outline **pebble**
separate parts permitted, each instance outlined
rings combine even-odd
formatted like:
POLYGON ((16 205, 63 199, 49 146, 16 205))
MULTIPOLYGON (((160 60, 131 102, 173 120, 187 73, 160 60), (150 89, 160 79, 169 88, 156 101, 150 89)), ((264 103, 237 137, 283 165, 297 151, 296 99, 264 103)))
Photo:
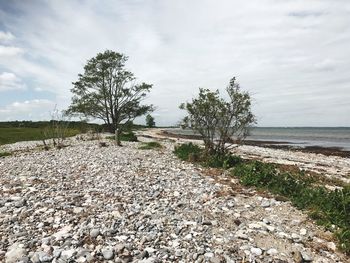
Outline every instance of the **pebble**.
MULTIPOLYGON (((174 145, 172 142, 161 142, 164 146, 161 151, 149 150, 138 150, 139 143, 125 142, 123 147, 118 147, 110 143, 105 147, 99 147, 97 141, 70 141, 71 145, 59 150, 20 152, 13 156, 2 158, 0 164, 0 262, 15 262, 19 259, 35 262, 100 262, 104 260, 114 262, 241 262, 250 257, 258 258, 263 262, 284 261, 293 257, 291 251, 308 251, 300 255, 304 261, 313 259, 325 262, 345 262, 341 255, 335 252, 318 255, 309 251, 307 246, 315 245, 316 239, 309 240, 307 244, 296 241, 306 239, 307 232, 316 234, 320 231, 310 223, 304 223, 306 215, 291 207, 290 203, 276 201, 272 198, 264 198, 252 188, 226 186, 227 178, 233 186, 239 182, 224 174, 216 174, 214 180, 205 169, 179 160, 172 154, 174 145), (262 236, 268 238, 265 245, 257 242, 262 236), (286 244, 276 249, 267 246, 279 243, 286 244)), ((325 246, 334 247, 324 241, 325 246)))

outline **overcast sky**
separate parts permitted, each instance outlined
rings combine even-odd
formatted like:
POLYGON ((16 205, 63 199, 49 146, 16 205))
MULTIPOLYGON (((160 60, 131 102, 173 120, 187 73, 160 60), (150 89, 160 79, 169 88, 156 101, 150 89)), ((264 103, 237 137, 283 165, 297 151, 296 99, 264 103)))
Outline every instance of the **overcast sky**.
POLYGON ((146 101, 157 106, 154 116, 158 125, 171 125, 177 123, 185 113, 177 108, 181 102, 189 101, 198 91, 198 87, 217 89, 223 92, 231 77, 236 76, 243 89, 249 91, 253 98, 253 110, 257 117, 259 126, 350 126, 350 0, 226 0, 201 0, 115 1, 63 1, 16 1, 0 0, 0 121, 29 119, 33 120, 46 119, 56 104, 59 109, 64 109, 70 104, 72 81, 77 80, 78 73, 82 73, 84 64, 99 52, 109 49, 128 55, 127 68, 134 72, 139 81, 150 83, 155 86, 146 101))

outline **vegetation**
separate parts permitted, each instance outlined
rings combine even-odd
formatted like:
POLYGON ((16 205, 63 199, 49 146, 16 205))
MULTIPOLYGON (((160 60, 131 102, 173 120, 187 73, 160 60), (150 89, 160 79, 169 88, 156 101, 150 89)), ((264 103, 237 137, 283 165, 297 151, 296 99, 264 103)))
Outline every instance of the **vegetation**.
POLYGON ((153 117, 149 114, 147 114, 146 117, 146 126, 149 128, 155 127, 155 121, 153 117))
POLYGON ((162 146, 159 142, 153 141, 152 142, 148 142, 142 143, 142 145, 138 148, 144 150, 154 149, 158 149, 162 148, 162 146))
POLYGON ((174 151, 175 155, 179 157, 182 160, 186 161, 197 162, 204 166, 216 168, 222 168, 227 169, 232 167, 241 162, 243 160, 238 156, 227 154, 221 155, 217 154, 211 155, 206 154, 205 150, 197 145, 191 143, 183 144, 176 146, 174 151))
MULTIPOLYGON (((120 134, 119 139, 121 141, 137 142, 138 140, 136 134, 131 131, 127 132, 124 132, 120 134)), ((115 136, 111 136, 106 138, 114 140, 116 139, 115 136)))
POLYGON ((319 224, 324 226, 329 230, 334 232, 339 242, 339 247, 350 255, 350 186, 346 185, 341 189, 330 191, 323 186, 319 186, 317 178, 308 175, 301 171, 289 171, 276 164, 270 164, 257 161, 253 161, 243 160, 239 157, 227 154, 223 155, 213 155, 208 158, 208 155, 203 155, 204 150, 197 145, 190 143, 181 145, 176 147, 174 152, 180 159, 199 163, 203 165, 218 168, 228 168, 233 167, 232 171, 232 175, 238 177, 241 183, 244 185, 268 191, 276 195, 282 196, 286 199, 291 201, 297 208, 306 210, 313 219, 319 224))
POLYGON ((4 157, 12 155, 10 152, 0 152, 0 157, 4 157))
POLYGON ((248 128, 256 121, 251 111, 251 102, 250 95, 246 92, 241 91, 240 87, 235 78, 232 78, 226 90, 229 98, 228 102, 219 96, 220 95, 218 89, 214 92, 207 89, 200 88, 198 97, 194 99, 193 98, 191 103, 184 103, 180 105, 180 109, 186 110, 188 114, 183 121, 183 127, 188 127, 194 130, 200 134, 204 142, 206 153, 210 155, 225 155, 233 137, 238 141, 240 141, 245 138, 248 132, 248 128))
POLYGON ((258 161, 250 161, 252 162, 242 163, 233 169, 233 175, 237 176, 242 184, 248 186, 252 186, 269 191, 274 194, 280 195, 291 201, 294 205, 300 209, 307 209, 311 218, 315 219, 320 224, 324 226, 329 230, 334 231, 339 241, 339 247, 350 254, 350 185, 346 186, 342 189, 331 191, 322 186, 315 186, 315 182, 312 178, 305 176, 304 172, 294 173, 280 171, 276 165, 263 163, 258 161))
POLYGON ((104 121, 110 132, 115 132, 117 144, 120 145, 121 135, 124 130, 124 125, 135 119, 136 117, 141 116, 153 110, 152 105, 142 105, 141 102, 153 86, 145 83, 139 84, 135 84, 135 79, 134 74, 124 68, 126 62, 128 58, 124 55, 113 51, 108 50, 102 53, 98 53, 96 57, 89 59, 84 68, 84 73, 78 75, 78 81, 73 83, 74 86, 71 91, 74 95, 70 106, 67 112, 74 115, 81 115, 88 117, 96 118, 104 121))
MULTIPOLYGON (((0 128, 0 146, 1 144, 5 144, 14 143, 19 141, 23 141, 40 140, 47 139, 47 135, 44 134, 44 128, 31 128, 24 127, 20 128, 0 128)), ((68 128, 66 132, 66 136, 72 136, 76 135, 80 133, 80 130, 72 128, 68 128)))

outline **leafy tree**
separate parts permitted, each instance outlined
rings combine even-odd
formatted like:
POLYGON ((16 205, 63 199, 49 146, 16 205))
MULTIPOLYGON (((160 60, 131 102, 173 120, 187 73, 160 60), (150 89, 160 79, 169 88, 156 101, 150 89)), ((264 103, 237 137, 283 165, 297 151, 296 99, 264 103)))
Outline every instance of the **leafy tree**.
POLYGON ((218 89, 214 92, 207 89, 200 88, 198 97, 193 99, 191 103, 184 103, 180 105, 180 109, 186 110, 188 114, 183 121, 183 125, 196 131, 202 136, 207 154, 214 155, 224 155, 231 144, 233 138, 239 141, 243 140, 247 135, 249 126, 255 122, 255 118, 251 111, 251 101, 249 93, 241 91, 240 87, 235 78, 232 78, 226 90, 228 95, 228 100, 221 98, 218 89))
POLYGON ((146 116, 146 125, 150 128, 155 127, 155 122, 153 117, 149 114, 147 115, 146 116))
POLYGON ((153 110, 152 105, 142 105, 141 102, 149 92, 152 86, 146 83, 136 84, 134 74, 124 68, 128 57, 124 55, 107 49, 104 53, 99 53, 94 57, 90 59, 84 67, 84 73, 78 75, 78 80, 72 84, 75 86, 70 90, 73 94, 72 102, 68 110, 69 113, 100 119, 104 121, 110 132, 115 132, 117 144, 120 145, 120 136, 127 122, 133 121, 136 117, 141 116, 153 110))

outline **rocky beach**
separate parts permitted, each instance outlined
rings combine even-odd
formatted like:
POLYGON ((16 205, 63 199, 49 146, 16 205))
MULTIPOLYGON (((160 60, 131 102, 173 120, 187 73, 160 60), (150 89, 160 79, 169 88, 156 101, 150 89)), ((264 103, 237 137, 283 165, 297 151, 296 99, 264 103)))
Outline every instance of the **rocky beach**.
MULTIPOLYGON (((172 152, 175 142, 152 132, 142 132, 138 138, 143 141, 161 139, 162 148, 158 150, 139 150, 140 143, 125 142, 121 148, 109 140, 104 140, 108 147, 100 147, 98 141, 69 140, 67 148, 44 151, 36 147, 41 142, 23 142, 2 146, 3 150, 13 152, 12 156, 0 158, 0 262, 31 262, 35 263, 46 262, 210 262, 214 263, 227 262, 349 262, 347 256, 337 250, 333 235, 311 221, 304 212, 296 209, 288 202, 277 200, 271 195, 241 186, 237 180, 224 171, 205 168, 177 159, 172 152)), ((285 151, 251 146, 245 146, 235 151, 247 158, 258 158, 268 161, 299 165, 346 182, 349 181, 350 161, 346 158, 297 153, 293 155, 285 151)))

